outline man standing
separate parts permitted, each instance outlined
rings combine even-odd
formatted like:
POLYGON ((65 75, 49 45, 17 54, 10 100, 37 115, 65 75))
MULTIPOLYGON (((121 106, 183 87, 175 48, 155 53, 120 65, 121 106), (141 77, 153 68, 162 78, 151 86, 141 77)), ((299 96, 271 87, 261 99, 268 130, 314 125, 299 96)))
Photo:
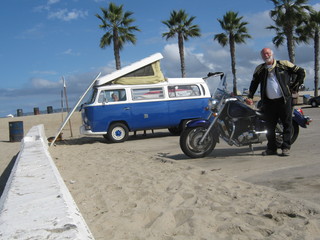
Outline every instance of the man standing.
POLYGON ((250 85, 248 97, 246 100, 247 104, 253 104, 252 99, 260 83, 260 91, 263 110, 267 117, 267 139, 268 141, 267 148, 261 155, 276 155, 277 153, 276 137, 275 132, 276 125, 279 119, 280 119, 283 125, 283 142, 281 147, 282 151, 281 156, 289 156, 289 151, 291 146, 292 118, 292 91, 298 91, 299 86, 304 82, 305 76, 305 70, 286 60, 274 60, 273 51, 269 48, 263 48, 261 52, 261 56, 264 61, 264 63, 257 66, 254 72, 252 81, 250 85))

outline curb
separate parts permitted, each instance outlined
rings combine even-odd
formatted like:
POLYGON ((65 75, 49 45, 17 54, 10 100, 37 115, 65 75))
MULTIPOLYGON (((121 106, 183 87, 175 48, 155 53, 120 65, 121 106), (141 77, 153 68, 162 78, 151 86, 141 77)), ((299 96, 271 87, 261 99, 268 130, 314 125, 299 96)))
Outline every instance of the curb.
POLYGON ((83 218, 61 176, 48 151, 48 144, 44 132, 43 124, 32 127, 22 141, 20 151, 5 188, 0 201, 0 239, 77 239, 82 240, 94 238, 83 218))

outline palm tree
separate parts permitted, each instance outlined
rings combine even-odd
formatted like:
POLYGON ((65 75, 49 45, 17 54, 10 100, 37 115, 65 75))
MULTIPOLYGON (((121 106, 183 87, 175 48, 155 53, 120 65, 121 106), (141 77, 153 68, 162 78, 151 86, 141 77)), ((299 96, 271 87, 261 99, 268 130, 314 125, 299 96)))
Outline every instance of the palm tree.
POLYGON ((178 12, 174 10, 173 10, 170 15, 170 19, 166 21, 162 21, 162 23, 166 25, 169 29, 169 32, 162 33, 162 37, 165 37, 166 39, 167 40, 176 36, 177 34, 178 39, 178 43, 179 51, 181 66, 181 71, 182 77, 185 77, 185 71, 184 48, 184 41, 186 41, 191 37, 200 37, 201 35, 199 26, 193 24, 194 16, 189 17, 187 13, 183 10, 179 10, 178 12))
POLYGON ((133 32, 136 31, 140 31, 137 26, 130 26, 135 20, 131 16, 133 13, 129 11, 123 12, 123 5, 118 6, 111 2, 109 5, 108 10, 102 7, 100 8, 103 14, 102 16, 96 14, 95 16, 100 19, 102 23, 99 27, 107 32, 101 37, 100 43, 100 47, 103 48, 112 44, 113 41, 113 47, 116 65, 117 70, 121 69, 120 54, 120 50, 122 50, 125 42, 130 42, 134 44, 136 43, 136 38, 133 32))
POLYGON ((276 31, 276 36, 272 40, 276 47, 283 45, 285 41, 286 41, 289 58, 292 63, 296 62, 295 61, 295 43, 299 43, 299 38, 294 34, 297 27, 299 27, 302 23, 307 17, 308 13, 312 8, 308 5, 305 4, 309 1, 307 0, 271 0, 275 6, 273 10, 270 11, 270 16, 276 25, 271 25, 266 28, 268 29, 276 31))
POLYGON ((305 23, 305 25, 297 29, 296 31, 298 35, 300 40, 304 42, 308 42, 309 39, 313 39, 314 43, 314 88, 315 86, 314 92, 314 96, 318 96, 319 78, 319 63, 320 41, 320 11, 318 11, 312 10, 309 16, 309 17, 305 23))
POLYGON ((252 37, 249 34, 246 25, 249 23, 242 21, 243 17, 238 17, 238 13, 232 11, 228 11, 223 17, 223 19, 218 19, 219 23, 220 23, 221 27, 224 31, 223 33, 217 34, 214 36, 214 40, 217 40, 221 46, 225 46, 229 43, 231 58, 231 63, 233 78, 233 93, 237 96, 237 84, 236 71, 235 44, 245 43, 245 39, 252 37))

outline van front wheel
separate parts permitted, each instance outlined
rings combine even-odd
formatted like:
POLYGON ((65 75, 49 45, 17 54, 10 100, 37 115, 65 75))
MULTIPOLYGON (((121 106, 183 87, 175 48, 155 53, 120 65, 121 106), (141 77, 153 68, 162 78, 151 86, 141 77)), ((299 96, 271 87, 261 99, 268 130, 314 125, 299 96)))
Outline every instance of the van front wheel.
POLYGON ((116 143, 123 142, 127 140, 129 136, 129 131, 126 125, 122 123, 113 123, 109 128, 108 132, 107 133, 107 137, 110 142, 116 143))

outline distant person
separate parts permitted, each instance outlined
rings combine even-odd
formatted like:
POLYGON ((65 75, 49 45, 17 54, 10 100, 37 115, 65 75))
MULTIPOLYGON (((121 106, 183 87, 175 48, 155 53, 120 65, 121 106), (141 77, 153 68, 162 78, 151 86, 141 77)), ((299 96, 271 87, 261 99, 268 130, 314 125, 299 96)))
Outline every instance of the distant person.
POLYGON ((112 96, 112 98, 114 102, 119 101, 119 99, 117 95, 118 94, 113 93, 112 96))
POLYGON ((267 117, 267 139, 268 141, 267 148, 261 155, 276 155, 277 153, 276 137, 275 132, 276 125, 279 119, 280 119, 283 125, 283 142, 281 147, 282 151, 281 156, 289 156, 291 145, 292 121, 292 93, 297 92, 300 85, 304 82, 305 76, 305 70, 286 60, 275 60, 273 52, 270 48, 263 48, 261 52, 261 56, 264 62, 264 63, 257 66, 254 72, 252 81, 250 85, 248 97, 246 100, 247 104, 252 105, 253 101, 252 99, 260 83, 260 89, 262 108, 267 117))

